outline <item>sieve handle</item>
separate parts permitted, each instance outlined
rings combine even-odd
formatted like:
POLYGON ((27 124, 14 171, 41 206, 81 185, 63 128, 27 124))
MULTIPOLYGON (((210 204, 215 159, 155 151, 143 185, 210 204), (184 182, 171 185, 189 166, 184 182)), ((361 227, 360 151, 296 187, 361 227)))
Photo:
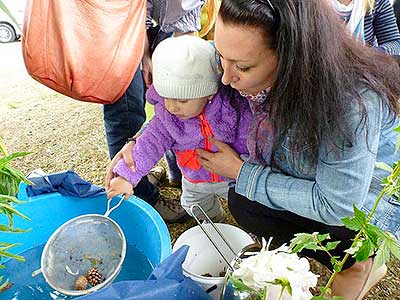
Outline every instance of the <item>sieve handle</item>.
POLYGON ((229 243, 225 238, 221 231, 218 229, 209 217, 205 212, 200 205, 196 204, 192 204, 194 205, 190 206, 190 210, 191 214, 198 224, 211 243, 212 243, 215 249, 216 249, 232 271, 234 271, 234 269, 230 262, 228 260, 224 255, 217 245, 217 244, 205 228, 194 212, 194 208, 198 208, 207 220, 222 239, 231 252, 232 252, 235 258, 237 256, 237 254, 229 243))
POLYGON ((108 217, 110 213, 120 206, 123 202, 125 198, 124 195, 122 195, 119 201, 114 207, 110 208, 111 203, 112 199, 113 198, 109 199, 108 198, 107 205, 107 209, 104 215, 106 217, 108 217))

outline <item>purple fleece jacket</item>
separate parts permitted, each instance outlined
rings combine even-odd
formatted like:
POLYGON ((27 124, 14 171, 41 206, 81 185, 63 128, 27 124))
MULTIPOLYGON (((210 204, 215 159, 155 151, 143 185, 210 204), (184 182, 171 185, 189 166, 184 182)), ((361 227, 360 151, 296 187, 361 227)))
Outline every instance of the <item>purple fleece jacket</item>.
MULTIPOLYGON (((202 134, 200 126, 201 122, 198 117, 186 120, 183 120, 168 112, 164 104, 164 99, 158 94, 152 85, 146 94, 147 100, 155 106, 155 114, 143 132, 138 139, 133 150, 133 157, 136 167, 135 173, 126 165, 125 161, 121 159, 114 168, 115 173, 123 177, 135 186, 143 176, 147 175, 152 167, 160 160, 167 150, 171 149, 177 151, 192 150, 205 147, 205 139, 202 134)), ((204 109, 205 116, 212 129, 215 138, 228 144, 240 154, 248 154, 246 143, 248 133, 252 118, 252 114, 249 107, 247 99, 242 97, 236 92, 231 94, 238 99, 237 103, 240 105, 240 115, 230 104, 225 87, 221 87, 210 103, 207 103, 204 109)), ((196 170, 183 167, 177 163, 186 179, 193 182, 210 181, 210 173, 202 167, 196 170)), ((216 147, 213 145, 212 151, 217 151, 216 147)), ((219 177, 223 180, 228 180, 227 178, 219 177)))

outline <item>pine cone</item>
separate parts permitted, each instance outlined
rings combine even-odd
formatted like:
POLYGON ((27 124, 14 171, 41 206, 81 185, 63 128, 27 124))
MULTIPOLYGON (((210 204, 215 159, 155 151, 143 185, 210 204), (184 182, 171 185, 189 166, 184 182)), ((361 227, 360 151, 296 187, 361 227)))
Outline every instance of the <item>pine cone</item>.
POLYGON ((102 281, 102 275, 97 268, 93 267, 89 269, 86 274, 86 278, 88 281, 90 285, 95 286, 101 283, 102 281))
POLYGON ((82 275, 78 277, 75 283, 75 289, 78 290, 86 290, 88 283, 88 281, 86 277, 82 275))

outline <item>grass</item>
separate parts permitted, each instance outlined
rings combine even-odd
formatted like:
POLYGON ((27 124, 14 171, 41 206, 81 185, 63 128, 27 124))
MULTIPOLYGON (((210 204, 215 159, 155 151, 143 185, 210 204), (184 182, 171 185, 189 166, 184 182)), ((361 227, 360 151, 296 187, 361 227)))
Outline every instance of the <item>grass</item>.
MULTIPOLYGON (((33 154, 18 161, 16 166, 27 173, 35 169, 40 168, 49 173, 71 169, 75 171, 88 181, 103 186, 105 173, 109 162, 102 117, 102 110, 101 105, 76 101, 63 96, 40 85, 25 75, 17 75, 0 70, 0 129, 0 133, 4 138, 9 152, 22 151, 29 151, 33 154)), ((389 272, 382 282, 369 293, 365 298, 371 300, 400 300, 400 284, 399 280, 400 266, 399 262, 392 261, 389 267, 389 272)), ((182 224, 168 225, 173 241, 184 231, 196 224, 193 220, 182 224)), ((179 198, 180 190, 172 188, 165 184, 161 188, 162 194, 168 198, 179 198)), ((313 263, 313 271, 321 275, 321 281, 325 281, 329 273, 327 269, 317 263, 313 263)), ((145 107, 148 115, 152 115, 152 107, 145 107)), ((230 215, 227 222, 235 223, 230 215)))

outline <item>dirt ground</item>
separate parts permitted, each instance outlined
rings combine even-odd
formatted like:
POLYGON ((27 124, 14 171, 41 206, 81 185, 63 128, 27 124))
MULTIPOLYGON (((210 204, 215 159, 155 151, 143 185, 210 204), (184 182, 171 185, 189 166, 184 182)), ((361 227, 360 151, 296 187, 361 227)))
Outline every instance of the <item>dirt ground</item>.
MULTIPOLYGON (((88 181, 99 185, 103 185, 106 168, 109 162, 103 125, 101 105, 81 102, 73 100, 43 86, 31 79, 25 70, 23 63, 20 42, 10 44, 0 44, 0 55, 2 62, 0 69, 0 134, 4 139, 9 152, 22 151, 30 151, 31 155, 17 162, 16 166, 27 173, 35 169, 40 168, 49 173, 71 169, 75 171, 88 181)), ((369 293, 365 299, 389 299, 400 300, 400 266, 399 262, 392 261, 389 267, 389 272, 383 281, 369 293)), ((194 225, 193 220, 182 224, 169 226, 173 240, 186 229, 194 225)), ((175 197, 180 194, 178 190, 163 186, 162 193, 168 197, 175 197)), ((315 272, 322 274, 325 279, 328 271, 315 262, 313 266, 315 272)), ((234 222, 230 218, 228 222, 234 222)))

